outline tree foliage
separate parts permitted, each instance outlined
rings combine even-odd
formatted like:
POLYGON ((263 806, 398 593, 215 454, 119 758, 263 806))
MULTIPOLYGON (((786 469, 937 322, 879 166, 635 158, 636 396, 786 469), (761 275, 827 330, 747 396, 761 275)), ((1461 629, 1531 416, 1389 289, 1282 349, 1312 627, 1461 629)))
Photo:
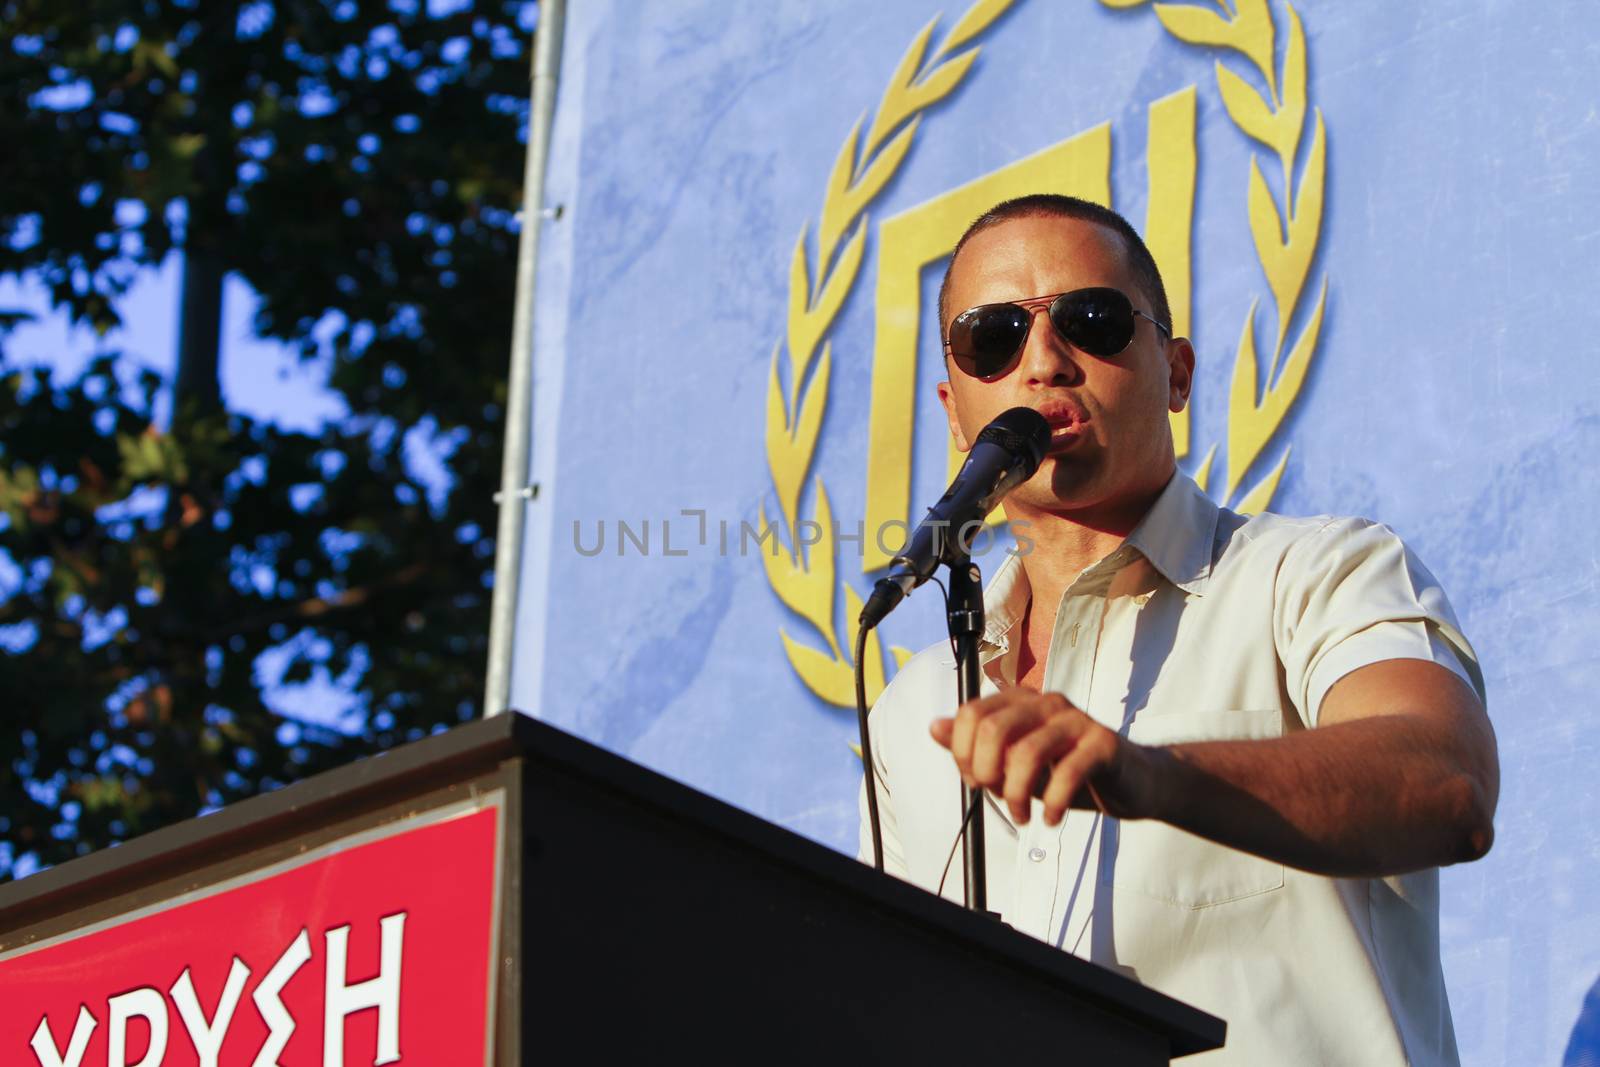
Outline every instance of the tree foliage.
POLYGON ((58 861, 477 714, 486 634, 493 524, 526 109, 529 4, 506 3, 431 14, 424 1, 0 0, 0 144, 0 273, 42 279, 55 304, 114 341, 121 298, 137 275, 174 254, 213 265, 241 276, 261 297, 255 331, 324 361, 350 415, 314 433, 292 432, 225 409, 216 395, 216 338, 175 383, 130 373, 129 354, 107 350, 74 382, 0 361, 0 689, 9 694, 11 727, 0 735, 0 870, 58 861), (269 663, 284 658, 289 684, 324 668, 353 694, 355 708, 339 729, 300 725, 268 707, 269 663), (406 457, 424 439, 448 452, 448 488, 430 493, 406 457))

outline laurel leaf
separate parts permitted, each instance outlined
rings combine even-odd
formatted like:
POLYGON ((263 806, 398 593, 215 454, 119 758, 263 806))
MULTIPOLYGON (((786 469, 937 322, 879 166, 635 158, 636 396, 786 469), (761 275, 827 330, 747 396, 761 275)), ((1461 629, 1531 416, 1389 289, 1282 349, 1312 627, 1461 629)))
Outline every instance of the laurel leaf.
POLYGON ((1149 1, 1147 0, 1099 0, 1103 5, 1110 8, 1123 9, 1139 6, 1149 1))
POLYGON ((1252 300, 1237 347, 1230 389, 1229 405, 1227 466, 1222 500, 1230 499, 1243 475, 1265 444, 1265 438, 1257 432, 1258 368, 1254 336, 1254 317, 1258 303, 1252 300))
POLYGON ((1154 9, 1165 28, 1179 39, 1192 44, 1230 48, 1240 52, 1252 61, 1266 81, 1273 100, 1277 98, 1276 78, 1273 66, 1274 26, 1264 0, 1240 0, 1237 14, 1229 21, 1209 8, 1169 3, 1156 3, 1154 9))
POLYGON ((1256 155, 1252 152, 1248 198, 1248 215, 1258 255, 1265 261, 1267 254, 1275 254, 1275 250, 1284 243, 1282 218, 1274 196, 1265 181, 1256 155))
POLYGON ((759 509, 759 530, 757 554, 761 557, 768 581, 783 604, 804 618, 814 596, 813 589, 803 562, 798 555, 784 548, 776 530, 767 520, 764 502, 759 509), (771 548, 766 547, 770 536, 771 548))
POLYGON ((891 646, 891 653, 895 661, 897 670, 902 667, 912 658, 915 653, 910 649, 899 646, 891 646))
POLYGON ((812 350, 816 342, 815 334, 806 329, 810 287, 806 251, 807 226, 803 225, 791 258, 787 315, 787 336, 790 359, 791 380, 786 411, 794 407, 804 368, 809 365, 812 350))
POLYGON ((1280 301, 1280 345, 1308 274, 1311 262, 1320 241, 1320 230, 1324 209, 1326 163, 1326 138, 1320 108, 1316 114, 1313 136, 1305 170, 1296 196, 1282 265, 1276 268, 1284 274, 1286 281, 1280 301))
POLYGON ((815 595, 809 602, 811 608, 804 615, 826 638, 836 658, 842 655, 834 630, 834 595, 836 550, 834 542, 834 521, 830 503, 823 480, 819 476, 814 481, 816 492, 816 514, 815 527, 817 535, 807 554, 807 573, 812 576, 815 595))
MULTIPOLYGON (((885 684, 881 647, 876 629, 869 631, 864 655, 866 695, 869 707, 876 701, 885 684)), ((846 626, 848 631, 848 640, 844 648, 853 652, 859 626, 859 617, 863 607, 863 600, 848 583, 841 583, 845 591, 846 626)))
POLYGON ((842 707, 854 707, 855 700, 852 668, 847 662, 795 641, 780 627, 780 636, 791 666, 804 685, 815 695, 831 705, 842 707))
POLYGON ((977 0, 958 21, 934 55, 935 59, 942 57, 987 29, 990 24, 1011 7, 1014 0, 977 0))
POLYGON ((823 346, 816 373, 812 381, 807 387, 799 409, 794 435, 796 441, 802 444, 806 450, 805 462, 809 466, 811 453, 819 436, 821 420, 825 409, 831 370, 831 342, 826 342, 823 346))
POLYGON ((1289 19, 1289 37, 1285 55, 1282 93, 1284 101, 1278 113, 1282 128, 1287 132, 1277 149, 1287 182, 1293 172, 1293 161, 1298 151, 1300 134, 1303 129, 1307 107, 1307 59, 1304 29, 1300 18, 1292 5, 1288 5, 1289 19))
POLYGON ((776 372, 776 359, 769 384, 767 437, 766 442, 768 463, 782 510, 786 529, 793 529, 798 513, 798 500, 818 441, 831 372, 831 343, 824 345, 816 376, 802 400, 793 425, 785 432, 775 432, 773 417, 774 405, 782 405, 782 395, 776 372))
POLYGON ((852 211, 859 211, 879 193, 890 177, 897 172, 909 149, 921 121, 919 117, 913 119, 884 149, 859 179, 848 195, 848 202, 852 211))
POLYGON ((1236 47, 1234 43, 1235 34, 1234 25, 1208 8, 1170 3, 1156 3, 1153 8, 1163 25, 1171 34, 1188 43, 1209 46, 1236 47))
MULTIPOLYGON (((831 514, 828 510, 826 496, 818 478, 819 500, 819 516, 815 524, 799 523, 789 531, 794 538, 794 551, 760 551, 769 582, 784 604, 814 627, 838 657, 839 649, 832 625, 834 602, 834 562, 831 547, 831 514), (820 535, 812 544, 808 559, 800 553, 800 533, 802 529, 816 529, 820 535), (823 543, 824 539, 829 543, 825 552, 823 543)), ((769 528, 762 504, 760 519, 763 533, 769 528)))
POLYGON ((902 57, 888 83, 868 135, 861 162, 865 162, 872 157, 879 144, 907 117, 917 109, 914 98, 910 91, 918 74, 929 38, 939 19, 936 15, 921 30, 902 57))
POLYGON ((799 492, 806 470, 797 461, 778 369, 779 346, 775 345, 770 370, 767 403, 765 441, 768 463, 778 497, 785 527, 792 527, 796 512, 799 492))
POLYGON ((1233 24, 1236 36, 1232 46, 1250 58, 1266 81, 1274 101, 1278 96, 1274 59, 1275 41, 1275 26, 1266 0, 1237 0, 1233 24))
POLYGON ((975 47, 950 58, 945 63, 929 72, 912 90, 918 110, 924 109, 948 95, 959 84, 975 61, 980 49, 975 47))
POLYGON ((1269 508, 1285 470, 1292 445, 1285 450, 1278 463, 1270 473, 1242 499, 1237 509, 1240 513, 1248 515, 1257 515, 1269 508))
POLYGON ((1286 304, 1282 296, 1289 287, 1290 276, 1284 271, 1288 260, 1282 220, 1276 201, 1265 181, 1256 156, 1252 153, 1248 194, 1248 217, 1259 261, 1273 293, 1275 306, 1278 312, 1278 333, 1274 353, 1274 361, 1281 348, 1288 318, 1292 310, 1292 302, 1286 304))
MULTIPOLYGON (((793 377, 790 385, 790 409, 794 408, 799 390, 804 382, 819 341, 829 327, 853 285, 864 251, 866 222, 864 218, 856 227, 841 253, 833 271, 828 275, 814 304, 797 313, 792 289, 788 335, 793 377)), ((803 235, 798 250, 801 274, 791 273, 791 282, 798 281, 804 284, 803 235)))
POLYGON ((864 252, 867 220, 862 218, 851 233, 834 267, 821 287, 817 300, 808 313, 818 339, 830 327, 835 316, 852 289, 864 252))
POLYGON ((1207 491, 1212 465, 1218 446, 1213 442, 1202 462, 1193 475, 1193 479, 1198 487, 1203 492, 1207 491))
POLYGON ((1285 237, 1282 220, 1275 200, 1267 187, 1256 160, 1252 158, 1249 194, 1249 217, 1258 257, 1273 293, 1278 315, 1278 328, 1273 361, 1274 369, 1319 240, 1324 201, 1324 181, 1326 161, 1325 132, 1319 110, 1305 173, 1302 179, 1285 237))
POLYGON ((1278 116, 1273 113, 1270 106, 1247 82, 1217 61, 1215 67, 1221 97, 1229 116, 1242 131, 1276 151, 1281 143, 1278 116))
MULTIPOLYGON (((765 502, 758 506, 758 530, 757 551, 764 559, 768 558, 781 559, 788 558, 791 568, 800 562, 796 553, 783 546, 782 539, 777 536, 776 530, 770 523, 765 512, 765 502), (770 535, 774 548, 769 551, 766 547, 770 535)), ((772 565, 768 564, 767 568, 769 572, 769 579, 772 575, 772 565)))
POLYGON ((1253 303, 1241 338, 1230 392, 1226 491, 1223 499, 1230 499, 1247 471, 1277 431, 1303 387, 1315 353, 1326 305, 1327 283, 1325 279, 1309 324, 1297 340, 1284 365, 1281 379, 1268 387, 1258 401, 1258 371, 1254 342, 1253 303))
POLYGON ((929 22, 905 56, 887 88, 868 134, 865 150, 857 168, 857 186, 866 182, 860 171, 873 157, 879 146, 899 124, 949 94, 967 74, 979 51, 974 48, 951 58, 942 64, 918 75, 910 62, 914 58, 919 61, 933 23, 929 22))
POLYGON ((1316 109, 1314 118, 1312 143, 1308 152, 1304 172, 1296 194, 1290 233, 1291 242, 1306 240, 1314 247, 1319 239, 1324 197, 1326 169, 1326 132, 1320 109, 1316 109))
POLYGON ((1283 221, 1276 201, 1262 174, 1257 156, 1252 152, 1249 182, 1248 201, 1248 215, 1258 255, 1265 259, 1264 251, 1272 252, 1283 243, 1283 221))
MULTIPOLYGON (((818 286, 827 270, 840 237, 854 217, 848 192, 849 184, 854 172, 857 139, 865 116, 861 116, 855 123, 840 150, 828 178, 819 225, 818 286)), ((811 293, 811 299, 815 299, 815 293, 811 293)))
POLYGON ((1269 381, 1268 391, 1263 404, 1272 414, 1274 432, 1289 407, 1298 396, 1304 384, 1320 335, 1326 303, 1328 284, 1325 278, 1310 320, 1295 343, 1283 367, 1281 377, 1275 382, 1269 381))

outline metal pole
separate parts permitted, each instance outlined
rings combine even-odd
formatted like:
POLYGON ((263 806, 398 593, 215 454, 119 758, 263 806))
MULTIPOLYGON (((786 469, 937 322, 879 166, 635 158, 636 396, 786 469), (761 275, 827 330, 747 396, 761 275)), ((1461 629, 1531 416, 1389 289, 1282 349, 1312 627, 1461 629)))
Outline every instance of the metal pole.
MULTIPOLYGON (((968 558, 957 558, 949 567, 948 631, 956 652, 958 706, 975 699, 980 695, 979 643, 985 626, 981 572, 968 558)), ((987 915, 986 851, 983 790, 969 788, 962 782, 960 796, 964 831, 961 837, 964 875, 964 897, 967 908, 987 915)))
POLYGON ((532 355, 533 305, 538 239, 542 218, 545 165, 549 150, 564 25, 565 0, 539 0, 533 59, 529 127, 517 267, 513 333, 509 373, 501 487, 496 496, 498 511, 494 580, 483 711, 486 716, 499 714, 509 709, 510 671, 526 509, 537 487, 528 485, 532 399, 532 355))

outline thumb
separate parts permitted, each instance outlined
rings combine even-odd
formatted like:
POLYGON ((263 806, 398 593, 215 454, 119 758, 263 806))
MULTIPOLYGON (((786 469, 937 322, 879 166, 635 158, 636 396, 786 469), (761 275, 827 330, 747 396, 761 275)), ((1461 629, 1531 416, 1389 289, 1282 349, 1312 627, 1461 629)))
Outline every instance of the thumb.
POLYGON ((941 717, 930 721, 930 733, 936 742, 948 749, 950 745, 954 727, 954 719, 949 717, 941 717))

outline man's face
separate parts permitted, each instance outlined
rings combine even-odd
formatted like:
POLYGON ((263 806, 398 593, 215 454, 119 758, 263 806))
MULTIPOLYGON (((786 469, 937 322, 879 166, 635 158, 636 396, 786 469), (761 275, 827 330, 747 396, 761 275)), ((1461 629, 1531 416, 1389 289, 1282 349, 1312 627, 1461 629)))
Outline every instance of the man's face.
MULTIPOLYGON (((1120 354, 1105 358, 1087 355, 1059 337, 1043 309, 1036 313, 1019 362, 1003 377, 989 383, 966 375, 946 360, 948 379, 937 387, 958 446, 965 452, 988 421, 1014 406, 1034 407, 1052 423, 1052 447, 1035 476, 1006 499, 1038 510, 1079 513, 1082 520, 1115 522, 1124 508, 1141 508, 1169 480, 1175 465, 1168 412, 1181 410, 1188 399, 1194 355, 1187 340, 1168 341, 1152 322, 1136 315, 1133 342, 1120 354)), ((956 314, 979 304, 1015 301, 1101 285, 1127 293, 1137 311, 1153 311, 1127 264, 1119 235, 1094 222, 1036 215, 1007 220, 977 234, 964 246, 949 279, 944 336, 956 314)))

